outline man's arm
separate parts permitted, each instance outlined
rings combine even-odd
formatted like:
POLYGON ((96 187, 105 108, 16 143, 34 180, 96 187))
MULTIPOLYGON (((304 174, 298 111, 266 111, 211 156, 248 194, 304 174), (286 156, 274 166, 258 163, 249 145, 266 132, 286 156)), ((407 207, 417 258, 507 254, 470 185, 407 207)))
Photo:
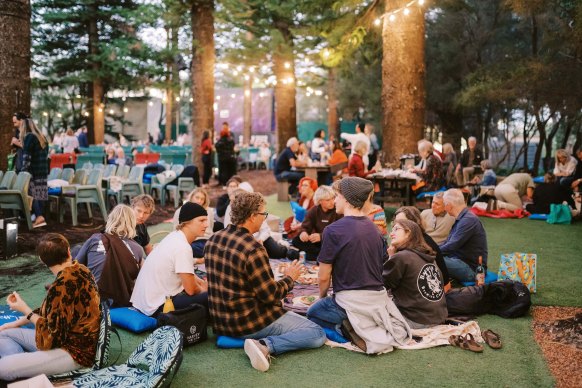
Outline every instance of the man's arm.
POLYGON ((442 245, 440 246, 441 252, 445 255, 461 248, 472 236, 475 228, 478 221, 472 221, 460 220, 454 233, 450 235, 448 240, 442 245))
POLYGON ((331 264, 319 263, 319 272, 318 276, 319 286, 319 294, 320 298, 326 297, 331 283, 331 275, 333 266, 331 264))
POLYGON ((144 249, 146 256, 150 254, 153 249, 153 245, 150 243, 148 243, 144 248, 144 249))
POLYGON ((196 275, 188 273, 178 273, 181 279, 184 290, 190 296, 198 294, 207 291, 208 286, 206 282, 196 276, 196 275))

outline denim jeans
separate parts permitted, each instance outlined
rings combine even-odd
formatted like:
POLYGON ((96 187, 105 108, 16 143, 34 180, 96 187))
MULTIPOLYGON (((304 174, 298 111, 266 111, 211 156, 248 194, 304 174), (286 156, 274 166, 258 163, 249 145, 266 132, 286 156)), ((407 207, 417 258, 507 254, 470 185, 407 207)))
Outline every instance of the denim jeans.
POLYGON ((193 253, 193 257, 198 258, 203 258, 204 256, 204 249, 205 245, 208 240, 204 239, 200 239, 202 240, 196 240, 190 244, 192 248, 193 253))
POLYGON ((335 302, 334 296, 330 296, 319 300, 310 307, 307 312, 307 318, 312 321, 323 327, 332 329, 342 335, 341 328, 341 323, 348 318, 346 311, 335 302))
POLYGON ((62 373, 80 368, 82 366, 75 362, 68 352, 59 348, 46 351, 38 351, 35 340, 35 330, 23 328, 6 329, 0 333, 0 380, 12 381, 16 379, 32 377, 41 374, 45 374, 49 375, 53 374, 62 373))
POLYGON ((475 281, 475 273, 473 269, 466 263, 457 257, 453 257, 445 256, 444 260, 449 273, 449 277, 458 281, 465 282, 475 281))
POLYGON ((271 354, 279 354, 295 350, 317 348, 322 346, 326 340, 325 332, 317 325, 305 318, 293 312, 287 312, 274 322, 257 332, 241 337, 247 339, 253 339, 262 340, 268 348, 271 354))

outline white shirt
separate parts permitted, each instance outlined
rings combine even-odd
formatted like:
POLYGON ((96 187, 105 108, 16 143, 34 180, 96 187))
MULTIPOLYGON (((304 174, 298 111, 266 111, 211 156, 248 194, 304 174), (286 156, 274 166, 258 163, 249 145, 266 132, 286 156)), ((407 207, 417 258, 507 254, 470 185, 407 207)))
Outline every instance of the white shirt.
POLYGON ((312 140, 311 147, 311 152, 314 154, 320 154, 325 152, 325 145, 326 145, 324 140, 320 138, 315 138, 312 140))
POLYGON ((362 132, 353 134, 342 133, 341 138, 345 139, 352 144, 350 158, 355 152, 355 147, 357 143, 361 141, 365 143, 367 147, 365 152, 363 158, 364 165, 367 170, 369 163, 368 155, 370 148, 370 140, 368 136, 362 132))
POLYGON ((72 136, 66 135, 62 142, 63 152, 64 153, 74 153, 75 148, 79 148, 79 143, 77 137, 73 135, 72 136))
POLYGON ((164 304, 166 296, 174 296, 183 291, 183 286, 179 273, 194 274, 194 261, 191 247, 182 231, 174 231, 164 238, 153 250, 147 257, 143 266, 140 271, 130 300, 134 307, 150 317, 158 308, 164 304))
MULTIPOLYGON (((271 236, 271 230, 268 224, 266 218, 261 225, 260 230, 252 235, 258 241, 264 241, 271 236)), ((225 227, 231 224, 231 205, 229 204, 225 212, 224 221, 224 225, 225 227)))

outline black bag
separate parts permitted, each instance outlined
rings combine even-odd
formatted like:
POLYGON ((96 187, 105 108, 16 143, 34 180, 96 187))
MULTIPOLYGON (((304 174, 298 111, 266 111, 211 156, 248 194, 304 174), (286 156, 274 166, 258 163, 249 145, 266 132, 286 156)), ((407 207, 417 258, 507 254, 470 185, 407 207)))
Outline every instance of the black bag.
POLYGON ((167 313, 159 313, 157 320, 157 327, 169 325, 175 327, 182 332, 184 339, 184 346, 191 346, 207 339, 207 314, 206 309, 203 305, 197 304, 193 304, 183 309, 177 310, 167 313))
POLYGON ((445 294, 446 301, 447 305, 448 315, 451 316, 478 315, 486 314, 490 308, 484 303, 483 296, 485 291, 483 286, 467 286, 469 287, 454 288, 445 294))

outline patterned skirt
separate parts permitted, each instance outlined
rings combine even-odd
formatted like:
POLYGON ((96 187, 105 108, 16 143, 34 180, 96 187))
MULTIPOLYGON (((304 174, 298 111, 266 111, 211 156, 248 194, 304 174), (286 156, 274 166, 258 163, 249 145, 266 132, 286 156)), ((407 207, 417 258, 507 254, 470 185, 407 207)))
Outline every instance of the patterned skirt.
POLYGON ((46 176, 45 178, 35 179, 31 180, 29 187, 29 194, 36 200, 40 200, 44 201, 48 200, 48 189, 46 176))

